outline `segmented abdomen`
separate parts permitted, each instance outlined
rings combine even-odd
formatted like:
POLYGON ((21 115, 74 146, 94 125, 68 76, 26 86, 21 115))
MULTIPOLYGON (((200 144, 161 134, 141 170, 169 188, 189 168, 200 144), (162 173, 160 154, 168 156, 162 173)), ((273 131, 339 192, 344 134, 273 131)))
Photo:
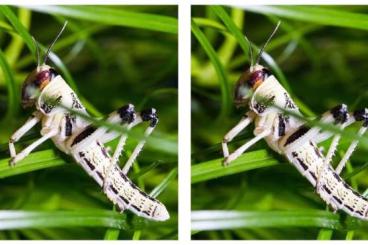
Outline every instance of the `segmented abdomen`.
POLYGON ((317 191, 321 198, 335 210, 340 209, 353 216, 363 219, 368 219, 368 200, 350 187, 332 168, 330 165, 323 169, 324 157, 315 144, 311 141, 287 153, 286 155, 290 162, 294 164, 301 174, 307 178, 315 188, 317 183, 317 178, 319 178, 319 188, 317 191))
MULTIPOLYGON (((163 221, 169 218, 169 215, 164 205, 157 200, 151 197, 142 191, 124 174, 118 165, 111 167, 111 171, 107 180, 107 186, 105 194, 113 203, 118 205, 121 210, 128 209, 138 215, 150 219, 163 221)), ((104 182, 106 179, 106 175, 111 159, 105 147, 97 141, 95 141, 87 147, 77 152, 73 155, 76 160, 95 181, 102 187, 104 182)))

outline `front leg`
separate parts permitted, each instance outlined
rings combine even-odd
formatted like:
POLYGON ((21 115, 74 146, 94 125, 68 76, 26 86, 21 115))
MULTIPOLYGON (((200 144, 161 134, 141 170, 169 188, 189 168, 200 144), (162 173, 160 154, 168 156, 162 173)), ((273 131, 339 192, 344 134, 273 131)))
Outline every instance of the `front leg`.
POLYGON ((18 162, 23 159, 31 153, 36 147, 40 145, 48 139, 49 139, 57 134, 59 132, 56 130, 52 130, 37 140, 27 147, 22 151, 14 156, 10 161, 10 165, 13 166, 18 162))
POLYGON ((224 163, 226 166, 229 162, 228 163, 226 159, 229 157, 228 143, 233 140, 233 138, 237 135, 249 125, 254 119, 254 115, 252 112, 248 112, 239 122, 239 123, 230 130, 224 137, 222 143, 222 147, 224 158, 224 163))
MULTIPOLYGON (((17 156, 16 152, 14 143, 15 143, 26 133, 40 121, 42 117, 42 114, 38 112, 34 112, 31 117, 27 120, 25 124, 22 126, 15 132, 13 134, 10 138, 9 141, 9 149, 11 158, 13 159, 17 156)), ((11 166, 14 166, 15 165, 15 161, 12 160, 9 162, 11 166)))

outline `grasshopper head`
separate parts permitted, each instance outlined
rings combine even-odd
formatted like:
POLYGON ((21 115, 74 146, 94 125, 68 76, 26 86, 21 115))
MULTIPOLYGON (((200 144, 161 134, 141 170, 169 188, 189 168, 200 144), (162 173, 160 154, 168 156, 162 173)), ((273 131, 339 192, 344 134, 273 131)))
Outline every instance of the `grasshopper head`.
POLYGON ((21 103, 24 108, 33 106, 40 94, 43 89, 58 75, 56 71, 54 69, 47 65, 43 65, 39 66, 34 70, 30 73, 24 82, 22 88, 22 99, 21 103))
POLYGON ((266 68, 258 64, 257 64, 253 66, 252 66, 243 73, 237 82, 235 88, 234 98, 234 102, 238 107, 245 106, 246 106, 254 91, 271 75, 270 71, 266 68))

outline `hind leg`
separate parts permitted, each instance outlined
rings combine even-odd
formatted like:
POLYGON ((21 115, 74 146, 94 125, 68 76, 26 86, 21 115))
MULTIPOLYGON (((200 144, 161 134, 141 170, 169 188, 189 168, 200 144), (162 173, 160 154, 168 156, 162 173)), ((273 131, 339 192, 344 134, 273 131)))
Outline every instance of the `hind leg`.
MULTIPOLYGON (((360 138, 366 131, 368 127, 368 110, 366 107, 365 109, 359 110, 354 112, 354 117, 355 121, 361 121, 363 122, 361 127, 358 132, 358 137, 360 138)), ((359 141, 358 140, 354 140, 350 145, 348 148, 348 149, 336 168, 336 172, 339 174, 345 166, 348 160, 349 159, 356 148, 358 144, 359 141)))

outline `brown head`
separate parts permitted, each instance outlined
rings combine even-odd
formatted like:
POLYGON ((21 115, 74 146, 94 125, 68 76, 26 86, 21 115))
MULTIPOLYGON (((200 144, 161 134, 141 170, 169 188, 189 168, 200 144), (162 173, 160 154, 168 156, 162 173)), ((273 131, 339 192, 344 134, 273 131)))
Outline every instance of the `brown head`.
POLYGON ((238 107, 245 106, 246 106, 250 98, 253 93, 268 77, 272 75, 270 71, 266 68, 260 65, 254 65, 256 66, 252 66, 244 72, 243 73, 237 82, 235 87, 234 94, 234 102, 238 107))
POLYGON ((265 48, 276 32, 280 24, 279 21, 271 34, 258 53, 255 65, 254 64, 252 49, 252 45, 246 36, 245 38, 248 43, 249 49, 248 55, 249 53, 250 67, 244 72, 243 72, 236 84, 234 92, 234 102, 237 107, 246 106, 249 100, 253 93, 268 77, 272 75, 270 71, 266 68, 258 64, 263 53, 265 48))
POLYGON ((37 68, 32 71, 27 77, 23 83, 22 87, 21 102, 24 108, 33 106, 44 88, 58 75, 56 71, 51 67, 46 64, 48 58, 52 48, 55 43, 60 36, 67 25, 67 20, 58 34, 54 40, 49 46, 47 50, 42 64, 40 64, 40 60, 39 49, 37 42, 33 39, 36 47, 37 55, 37 68))
POLYGON ((31 72, 26 79, 23 84, 22 88, 21 101, 22 105, 24 108, 33 106, 41 92, 58 74, 57 73, 54 69, 47 65, 41 65, 31 72))

